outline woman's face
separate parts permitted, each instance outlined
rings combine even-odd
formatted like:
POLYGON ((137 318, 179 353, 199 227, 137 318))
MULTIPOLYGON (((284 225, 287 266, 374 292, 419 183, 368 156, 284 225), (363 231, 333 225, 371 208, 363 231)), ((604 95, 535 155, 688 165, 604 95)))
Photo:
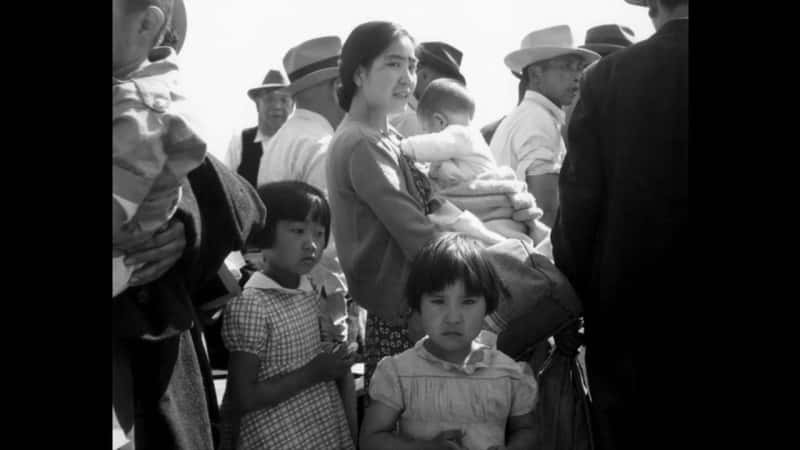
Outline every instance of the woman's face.
POLYGON ((367 70, 363 70, 356 76, 360 78, 360 90, 366 101, 369 108, 390 114, 403 111, 408 100, 414 91, 417 79, 416 73, 417 61, 414 50, 414 46, 410 38, 406 36, 400 36, 382 53, 375 59, 367 70))

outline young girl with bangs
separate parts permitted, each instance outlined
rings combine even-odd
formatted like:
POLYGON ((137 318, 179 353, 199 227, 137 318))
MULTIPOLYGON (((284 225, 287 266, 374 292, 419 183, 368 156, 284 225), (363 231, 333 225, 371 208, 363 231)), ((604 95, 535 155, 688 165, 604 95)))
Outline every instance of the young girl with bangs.
POLYGON ((330 235, 330 209, 322 191, 299 180, 263 184, 257 191, 268 212, 265 226, 252 237, 254 243, 263 250, 264 268, 252 275, 241 294, 227 305, 223 317, 222 337, 226 348, 230 351, 228 382, 221 408, 223 423, 221 449, 353 449, 356 431, 355 400, 350 369, 354 361, 344 347, 325 346, 321 336, 319 296, 307 276, 320 259, 330 235))
POLYGON ((405 292, 410 307, 420 314, 423 329, 427 335, 411 348, 397 355, 383 358, 377 366, 369 387, 371 402, 362 425, 360 439, 360 449, 453 449, 484 450, 531 448, 533 436, 531 412, 536 404, 537 384, 527 363, 517 363, 508 356, 477 341, 485 316, 496 309, 502 288, 494 269, 482 254, 480 244, 472 238, 457 234, 446 234, 423 248, 413 260, 405 292))

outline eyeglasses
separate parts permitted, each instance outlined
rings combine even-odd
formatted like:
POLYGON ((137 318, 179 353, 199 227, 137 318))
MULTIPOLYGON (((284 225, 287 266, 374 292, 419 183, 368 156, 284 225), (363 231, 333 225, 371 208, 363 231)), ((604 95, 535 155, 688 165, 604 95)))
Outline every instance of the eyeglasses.
POLYGON ((560 70, 568 72, 575 72, 579 73, 584 71, 587 66, 583 61, 574 60, 570 61, 565 61, 553 61, 547 62, 545 67, 557 70, 560 70))

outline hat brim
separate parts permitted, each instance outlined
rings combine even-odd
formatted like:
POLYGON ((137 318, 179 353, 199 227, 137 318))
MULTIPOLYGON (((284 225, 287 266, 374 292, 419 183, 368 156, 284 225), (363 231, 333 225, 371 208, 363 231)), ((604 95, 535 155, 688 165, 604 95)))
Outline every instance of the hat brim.
POLYGON ((174 47, 176 53, 179 53, 182 48, 185 41, 187 26, 187 19, 185 6, 183 0, 175 0, 173 8, 171 22, 171 31, 176 36, 177 40, 174 47))
POLYGON ((644 7, 648 6, 647 0, 625 0, 627 3, 638 6, 642 6, 644 7))
POLYGON ((619 45, 611 44, 604 44, 599 43, 595 44, 586 44, 579 47, 585 49, 598 53, 602 57, 607 55, 626 48, 627 47, 619 45))
POLYGON ((508 68, 513 72, 522 73, 523 69, 531 64, 561 56, 568 55, 575 55, 583 57, 587 64, 589 64, 601 58, 600 55, 592 51, 581 48, 572 48, 549 46, 538 46, 540 47, 520 49, 512 52, 505 57, 504 61, 508 68))
POLYGON ((280 89, 285 89, 288 85, 277 83, 269 83, 247 90, 247 94, 250 99, 255 100, 255 96, 259 93, 263 91, 273 90, 280 89))
POLYGON ((326 80, 335 78, 339 76, 339 67, 329 67, 312 72, 298 79, 290 84, 286 89, 286 91, 293 95, 299 92, 326 80))

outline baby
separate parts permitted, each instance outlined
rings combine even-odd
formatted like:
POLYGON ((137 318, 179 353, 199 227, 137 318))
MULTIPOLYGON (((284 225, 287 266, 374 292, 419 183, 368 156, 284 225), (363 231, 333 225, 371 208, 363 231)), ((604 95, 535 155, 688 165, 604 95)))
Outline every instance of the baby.
POLYGON ((174 0, 113 0, 113 16, 112 129, 113 133, 112 156, 112 215, 113 227, 112 250, 113 283, 112 298, 127 289, 134 268, 124 263, 124 255, 117 249, 120 243, 140 238, 165 226, 176 210, 181 196, 181 183, 190 171, 199 166, 205 157, 206 145, 190 125, 185 113, 185 99, 178 91, 178 69, 173 48, 156 46, 164 33, 174 5, 174 0))
POLYGON ((425 134, 409 137, 401 141, 401 150, 416 161, 430 163, 429 176, 436 197, 445 200, 441 209, 430 215, 432 221, 444 228, 474 235, 471 215, 459 215, 458 208, 470 212, 484 223, 486 228, 507 238, 516 238, 529 241, 532 237, 535 245, 542 243, 549 235, 549 229, 535 218, 520 218, 513 215, 517 195, 525 192, 527 188, 524 181, 517 180, 511 169, 498 167, 489 148, 479 131, 471 127, 476 102, 466 88, 455 80, 443 78, 431 82, 420 99, 417 111, 419 122, 425 134))

